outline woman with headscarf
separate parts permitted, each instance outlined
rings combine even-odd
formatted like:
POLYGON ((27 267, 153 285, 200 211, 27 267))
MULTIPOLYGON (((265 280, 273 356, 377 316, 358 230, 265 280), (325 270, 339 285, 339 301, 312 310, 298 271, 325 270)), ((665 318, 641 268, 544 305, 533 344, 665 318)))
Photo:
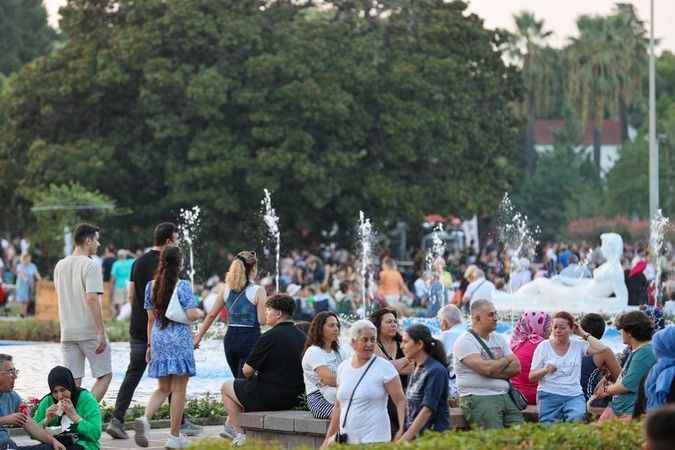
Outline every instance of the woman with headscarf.
POLYGON ((551 332, 551 318, 548 313, 541 311, 524 312, 513 328, 513 332, 510 343, 510 348, 521 364, 521 372, 511 379, 512 384, 521 391, 530 405, 536 405, 536 399, 537 383, 529 381, 529 374, 533 356, 538 344, 548 338, 551 332))
POLYGON ((641 258, 631 269, 624 270, 625 277, 625 281, 628 292, 628 305, 635 306, 648 304, 648 285, 649 283, 644 273, 647 266, 647 262, 641 258))
POLYGON ((62 430, 62 437, 55 436, 69 450, 100 450, 100 445, 99 441, 102 429, 102 419, 98 402, 89 391, 76 386, 72 373, 67 367, 55 366, 48 375, 48 383, 50 391, 40 402, 33 418, 36 422, 44 427, 60 426, 62 430), (72 437, 74 442, 68 443, 68 436, 72 437))
POLYGON ((646 406, 647 411, 652 411, 666 404, 675 402, 675 326, 671 325, 655 333, 652 339, 652 349, 657 358, 657 363, 650 369, 645 382, 646 406))

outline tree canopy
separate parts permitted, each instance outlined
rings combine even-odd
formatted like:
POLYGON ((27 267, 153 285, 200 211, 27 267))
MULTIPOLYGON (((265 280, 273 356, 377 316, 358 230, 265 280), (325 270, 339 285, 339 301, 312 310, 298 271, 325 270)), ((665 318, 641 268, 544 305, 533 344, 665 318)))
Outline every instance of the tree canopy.
POLYGON ((58 34, 47 22, 47 13, 42 0, 3 0, 0 4, 0 74, 8 75, 18 70, 25 64, 40 56, 44 55, 51 51, 58 34))
POLYGON ((511 106, 522 98, 522 85, 517 71, 502 61, 506 34, 485 29, 480 18, 466 13, 463 1, 380 2, 365 15, 351 2, 334 1, 334 9, 320 9, 287 1, 213 0, 71 0, 63 10, 61 26, 70 39, 61 49, 23 68, 9 84, 3 101, 6 118, 0 138, 0 171, 11 174, 0 187, 13 198, 13 207, 26 212, 37 192, 74 182, 132 211, 107 220, 122 242, 129 239, 129 231, 146 231, 160 220, 175 218, 179 208, 199 204, 203 211, 202 230, 206 240, 221 245, 252 243, 263 188, 270 188, 284 230, 307 229, 314 235, 336 223, 345 234, 350 233, 360 208, 384 226, 400 218, 419 223, 425 213, 489 214, 518 180, 520 159, 516 144, 521 123, 511 112, 511 106))

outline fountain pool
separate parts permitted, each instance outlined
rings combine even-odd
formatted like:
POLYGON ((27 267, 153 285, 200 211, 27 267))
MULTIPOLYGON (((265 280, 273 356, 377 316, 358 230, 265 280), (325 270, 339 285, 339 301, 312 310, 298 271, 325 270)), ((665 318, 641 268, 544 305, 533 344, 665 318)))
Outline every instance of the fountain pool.
MULTIPOLYGON (((48 393, 47 374, 52 367, 62 364, 60 343, 0 341, 0 352, 12 355, 14 364, 20 372, 15 385, 15 389, 23 399, 34 397, 41 397, 48 393)), ((224 380, 233 377, 224 357, 222 340, 214 339, 201 342, 201 346, 195 353, 198 375, 192 378, 188 384, 188 394, 190 398, 203 396, 206 392, 220 397, 220 388, 224 380)), ((129 361, 129 343, 115 342, 111 344, 113 376, 110 387, 104 399, 107 404, 114 405, 117 394, 124 377, 129 361)), ((144 404, 156 387, 157 380, 144 375, 135 392, 132 403, 144 404)), ((95 380, 91 377, 87 363, 83 383, 84 387, 91 388, 95 380)))
MULTIPOLYGON (((14 359, 14 364, 21 373, 16 381, 15 390, 25 399, 32 397, 41 397, 48 392, 47 375, 51 368, 62 363, 59 343, 0 341, 0 352, 12 355, 14 359)), ((224 356, 222 339, 211 339, 202 342, 200 349, 195 351, 197 374, 188 384, 188 397, 193 398, 202 396, 208 393, 219 397, 221 384, 232 375, 224 356)), ((113 380, 103 401, 113 406, 129 362, 129 343, 111 343, 112 352, 113 380)), ((144 404, 156 386, 156 380, 144 375, 135 393, 132 404, 144 404)), ((619 330, 608 326, 602 340, 617 354, 624 349, 619 330)), ((413 318, 405 318, 400 322, 403 329, 417 323, 427 325, 435 336, 441 332, 437 319, 413 318)), ((496 331, 509 340, 512 330, 512 322, 499 322, 496 331)), ((87 365, 83 386, 90 389, 94 383, 87 365)), ((343 331, 341 342, 344 349, 349 350, 347 334, 343 331)), ((466 325, 457 328, 458 333, 466 330, 466 325)))

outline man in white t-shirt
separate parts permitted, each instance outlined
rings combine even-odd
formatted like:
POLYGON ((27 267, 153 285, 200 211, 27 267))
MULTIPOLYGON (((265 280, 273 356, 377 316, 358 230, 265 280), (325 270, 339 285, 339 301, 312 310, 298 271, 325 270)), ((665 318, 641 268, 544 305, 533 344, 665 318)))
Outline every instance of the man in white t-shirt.
POLYGON ((462 298, 462 305, 470 305, 475 301, 480 299, 491 300, 496 286, 490 281, 486 279, 483 271, 475 265, 471 265, 467 269, 464 276, 470 282, 466 289, 462 298))
POLYGON ((460 406, 467 422, 471 427, 494 428, 503 428, 523 422, 523 415, 508 395, 509 384, 507 380, 519 373, 521 369, 519 361, 513 354, 504 338, 494 332, 497 324, 497 315, 493 304, 487 300, 482 299, 471 302, 470 310, 473 330, 478 337, 470 332, 463 333, 455 343, 453 349, 456 379, 460 397, 460 406), (478 338, 490 349, 494 359, 490 357, 478 340, 478 338))
POLYGON ((54 281, 59 303, 59 316, 61 335, 61 341, 64 365, 71 370, 77 386, 80 386, 84 373, 85 359, 89 361, 92 375, 97 381, 90 391, 99 402, 104 396, 112 379, 111 354, 105 333, 102 316, 100 299, 104 291, 103 284, 102 269, 91 257, 96 254, 99 245, 99 229, 89 224, 79 224, 73 234, 76 247, 72 254, 59 261, 54 270, 54 281))

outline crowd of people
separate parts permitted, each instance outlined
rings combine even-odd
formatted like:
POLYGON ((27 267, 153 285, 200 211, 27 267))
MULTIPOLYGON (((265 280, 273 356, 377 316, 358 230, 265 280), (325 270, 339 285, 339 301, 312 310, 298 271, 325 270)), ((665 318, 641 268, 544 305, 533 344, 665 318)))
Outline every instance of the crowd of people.
MULTIPOLYGON (((220 394, 228 414, 221 436, 237 447, 247 441, 240 419, 242 412, 285 410, 298 406, 304 399, 313 417, 331 420, 323 447, 338 443, 366 443, 413 440, 428 430, 443 432, 450 429, 450 406, 458 406, 470 428, 502 428, 521 423, 526 405, 536 405, 540 423, 585 421, 596 411, 600 420, 630 420, 647 412, 652 425, 664 422, 662 408, 675 400, 675 326, 665 326, 661 310, 641 301, 643 308, 621 314, 615 322, 627 347, 623 355, 616 355, 601 341, 606 321, 596 314, 586 314, 579 322, 567 312, 525 311, 515 325, 510 343, 496 332, 498 317, 490 298, 491 289, 500 289, 499 275, 503 275, 497 250, 446 260, 438 256, 426 267, 421 266, 411 288, 391 257, 384 255, 375 286, 368 290, 369 308, 359 302, 357 264, 348 253, 323 254, 329 264, 309 254, 293 254, 281 262, 282 293, 271 294, 258 279, 258 258, 254 251, 242 251, 232 257, 224 282, 214 285, 215 299, 202 309, 190 282, 181 278, 182 258, 176 224, 162 222, 154 230, 154 246, 129 264, 126 254, 118 254, 111 267, 111 282, 127 276, 123 302, 130 305, 130 362, 116 399, 113 417, 105 431, 115 439, 129 439, 122 422, 143 372, 158 380, 142 416, 134 421, 134 440, 141 447, 149 446, 150 419, 165 401, 170 401, 170 432, 165 448, 187 448, 187 437, 201 431, 184 416, 187 384, 198 371, 193 353, 214 321, 224 317, 228 326, 223 342, 225 357, 234 377, 224 381, 220 394), (435 338, 428 327, 419 323, 401 331, 400 316, 411 313, 436 318, 442 331, 435 338), (346 343, 340 339, 344 321, 339 304, 364 318, 350 324, 346 343), (462 308, 468 309, 469 329, 459 332, 463 319, 462 308), (459 264, 459 282, 453 282, 452 264, 459 264), (204 319, 194 335, 192 323, 204 319), (311 293, 312 300, 297 294, 302 290, 311 293)), ((103 324, 100 296, 104 293, 103 267, 93 257, 100 247, 98 227, 82 223, 74 231, 75 250, 54 267, 54 283, 58 298, 63 365, 53 368, 46 379, 50 389, 31 415, 13 389, 18 374, 9 355, 0 355, 0 447, 20 449, 7 435, 4 425, 20 426, 41 443, 31 449, 93 450, 100 448, 101 414, 98 406, 112 379, 111 351, 103 324), (91 390, 80 388, 87 360, 96 381, 91 390)), ((553 264, 551 257, 539 269, 549 275, 575 265, 575 249, 560 249, 553 264)), ((640 265, 649 266, 638 257, 627 272, 640 265)))

